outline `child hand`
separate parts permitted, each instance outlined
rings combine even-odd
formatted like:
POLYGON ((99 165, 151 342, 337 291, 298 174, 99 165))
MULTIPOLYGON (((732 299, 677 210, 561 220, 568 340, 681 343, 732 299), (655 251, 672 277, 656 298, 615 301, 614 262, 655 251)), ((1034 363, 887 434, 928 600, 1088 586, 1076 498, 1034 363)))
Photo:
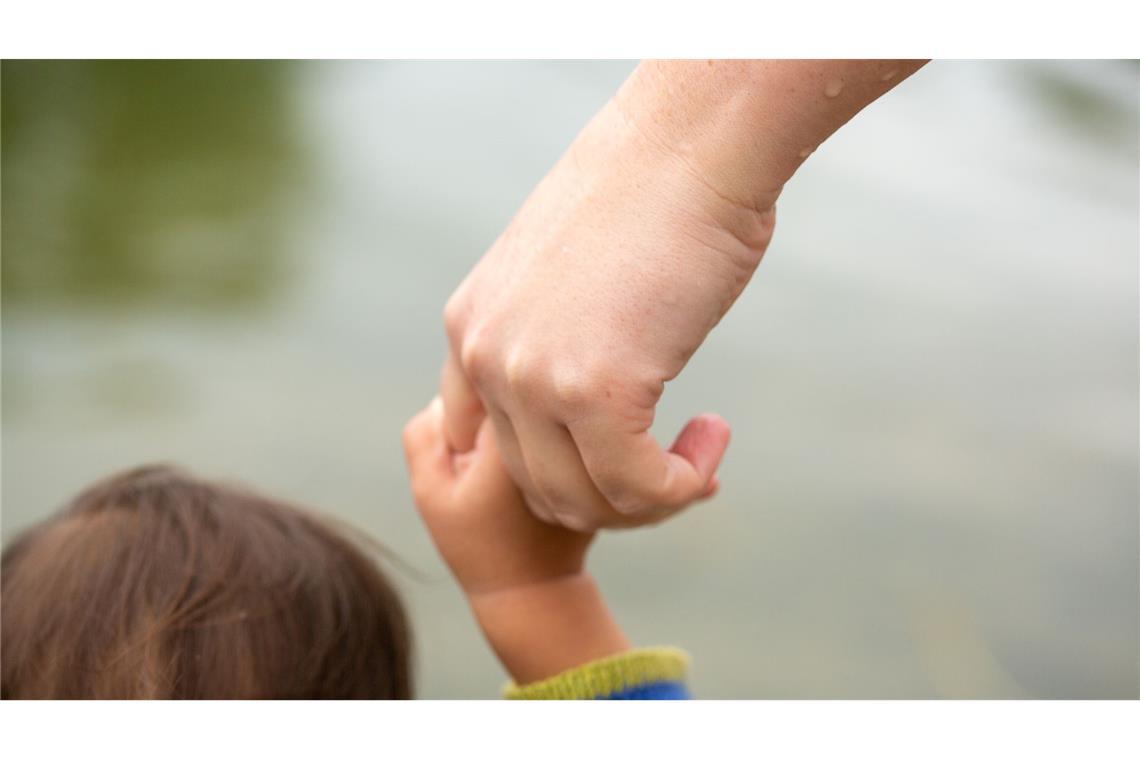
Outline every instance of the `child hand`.
MULTIPOLYGON (((616 658, 630 651, 630 643, 610 613, 594 580, 584 569, 585 554, 594 536, 540 521, 529 509, 500 457, 491 424, 484 420, 471 451, 456 455, 445 439, 443 405, 438 397, 404 427, 403 441, 416 504, 437 548, 463 590, 475 619, 500 662, 518 685, 551 683, 546 680, 592 663, 607 662, 617 680, 607 688, 615 689, 630 676, 629 663, 616 658)), ((597 684, 585 688, 580 680, 571 680, 573 694, 596 689, 610 693, 597 684)), ((650 661, 661 655, 649 653, 650 661)))
POLYGON ((481 426, 474 450, 455 455, 446 444, 442 403, 438 397, 405 426, 403 440, 415 502, 439 552, 468 596, 522 588, 581 575, 586 551, 594 534, 573 531, 540 521, 529 510, 501 460, 489 421, 481 426))

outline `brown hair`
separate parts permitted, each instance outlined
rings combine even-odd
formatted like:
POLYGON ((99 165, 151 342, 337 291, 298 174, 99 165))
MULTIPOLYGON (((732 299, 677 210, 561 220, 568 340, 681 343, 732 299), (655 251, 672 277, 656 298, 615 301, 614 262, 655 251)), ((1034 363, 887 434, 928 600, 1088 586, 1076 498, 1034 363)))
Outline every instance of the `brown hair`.
POLYGON ((22 535, 4 551, 0 571, 0 697, 12 698, 407 698, 411 696, 410 631, 400 599, 359 543, 304 512, 245 491, 198 480, 166 466, 150 466, 121 474, 90 487, 57 515, 22 535))

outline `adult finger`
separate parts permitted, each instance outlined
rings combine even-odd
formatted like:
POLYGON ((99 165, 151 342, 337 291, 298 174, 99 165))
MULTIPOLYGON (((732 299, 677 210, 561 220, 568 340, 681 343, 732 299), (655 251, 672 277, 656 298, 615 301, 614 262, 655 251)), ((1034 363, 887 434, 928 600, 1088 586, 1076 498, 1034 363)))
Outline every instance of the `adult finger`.
MULTIPOLYGON (((543 503, 545 510, 556 523, 573 530, 585 531, 592 530, 621 517, 610 505, 591 479, 572 436, 566 427, 553 421, 520 415, 513 420, 529 476, 537 493, 535 498, 543 503)), ((528 505, 532 504, 528 493, 528 505)))
POLYGON ((483 405, 473 386, 464 373, 454 350, 449 350, 441 372, 440 395, 442 399, 444 418, 444 427, 447 443, 453 451, 460 452, 470 451, 474 447, 479 428, 485 416, 483 405))
POLYGON ((705 495, 729 441, 730 429, 723 419, 715 415, 701 415, 688 423, 668 451, 662 448, 647 430, 631 431, 622 427, 619 420, 611 416, 594 416, 576 421, 569 428, 591 478, 601 493, 616 510, 628 516, 640 516, 653 510, 673 511, 705 495))
POLYGON ((494 498, 497 493, 500 499, 509 497, 510 492, 517 493, 517 482, 507 467, 501 453, 501 442, 504 438, 492 424, 484 424, 478 433, 469 469, 464 475, 461 487, 465 489, 469 488, 479 493, 481 499, 494 498))
MULTIPOLYGON (((503 465, 521 491, 528 506, 536 517, 546 522, 554 522, 553 516, 532 480, 524 450, 518 437, 514 422, 507 414, 495 407, 488 412, 492 423, 496 447, 503 465)), ((479 435, 487 435, 484 431, 479 435)))

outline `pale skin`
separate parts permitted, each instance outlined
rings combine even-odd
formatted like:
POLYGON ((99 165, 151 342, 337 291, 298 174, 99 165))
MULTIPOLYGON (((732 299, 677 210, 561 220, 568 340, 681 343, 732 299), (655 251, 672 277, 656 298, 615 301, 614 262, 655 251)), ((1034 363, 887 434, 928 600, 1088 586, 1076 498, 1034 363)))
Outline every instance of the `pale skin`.
POLYGON ((728 423, 712 414, 690 420, 670 447, 664 449, 650 433, 658 399, 745 288, 769 245, 775 224, 775 204, 785 184, 814 149, 862 109, 920 68, 925 61, 654 61, 641 63, 619 91, 586 126, 447 303, 444 316, 450 347, 441 378, 445 440, 453 453, 472 451, 485 418, 491 422, 506 468, 521 489, 527 506, 540 520, 582 531, 655 522, 717 489, 716 471, 729 441, 728 423))

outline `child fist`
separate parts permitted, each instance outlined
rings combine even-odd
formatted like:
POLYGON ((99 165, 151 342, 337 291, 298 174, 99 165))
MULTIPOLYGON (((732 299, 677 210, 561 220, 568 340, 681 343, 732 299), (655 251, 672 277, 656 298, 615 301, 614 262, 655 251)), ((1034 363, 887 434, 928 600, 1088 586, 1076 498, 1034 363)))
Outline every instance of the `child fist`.
POLYGON ((472 451, 455 455, 446 443, 442 402, 437 398, 406 425, 402 437, 411 479, 413 498, 439 552, 467 595, 505 591, 582 574, 585 553, 594 535, 573 531, 537 520, 529 510, 501 460, 489 421, 483 423, 472 451))

